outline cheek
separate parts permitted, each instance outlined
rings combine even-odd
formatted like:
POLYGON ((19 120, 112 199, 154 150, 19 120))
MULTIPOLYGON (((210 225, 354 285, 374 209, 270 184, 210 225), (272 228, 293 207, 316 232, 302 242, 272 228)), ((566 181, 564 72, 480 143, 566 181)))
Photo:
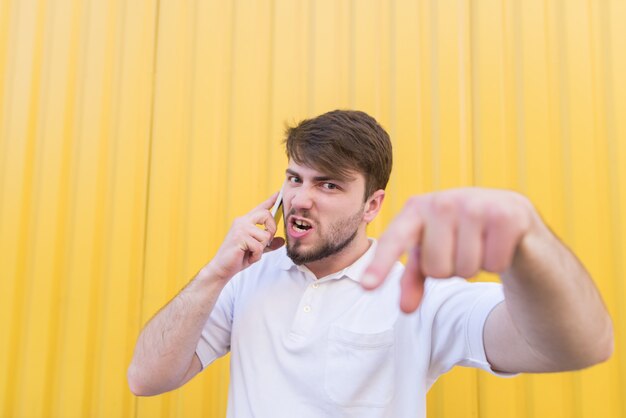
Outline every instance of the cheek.
POLYGON ((291 215, 292 207, 290 203, 290 199, 287 198, 287 196, 283 196, 283 211, 285 216, 287 216, 291 215))
POLYGON ((285 189, 283 192, 283 210, 284 212, 287 216, 295 213, 292 202, 297 196, 296 195, 293 191, 287 190, 285 189))

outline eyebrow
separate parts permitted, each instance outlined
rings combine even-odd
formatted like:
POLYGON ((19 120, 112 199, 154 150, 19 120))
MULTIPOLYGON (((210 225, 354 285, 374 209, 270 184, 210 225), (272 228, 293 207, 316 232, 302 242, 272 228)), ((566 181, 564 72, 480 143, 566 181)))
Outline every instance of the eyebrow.
MULTIPOLYGON (((316 176, 312 179, 317 182, 322 181, 336 181, 351 182, 357 179, 355 177, 351 177, 325 176, 316 176)), ((299 177, 303 177, 300 174, 295 171, 288 168, 287 170, 286 168, 286 174, 288 174, 299 177)))

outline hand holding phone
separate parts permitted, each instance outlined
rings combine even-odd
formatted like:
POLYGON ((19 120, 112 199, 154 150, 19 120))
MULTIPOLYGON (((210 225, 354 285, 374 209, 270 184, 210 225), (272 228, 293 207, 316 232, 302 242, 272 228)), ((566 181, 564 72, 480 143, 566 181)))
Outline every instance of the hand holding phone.
POLYGON ((272 251, 281 247, 285 242, 284 238, 272 236, 276 231, 276 225, 282 216, 282 193, 279 193, 276 198, 272 196, 245 215, 235 219, 227 235, 215 256, 205 267, 212 275, 224 280, 229 280, 236 274, 259 260, 265 252, 272 251), (276 221, 274 225, 267 216, 268 209, 276 221))

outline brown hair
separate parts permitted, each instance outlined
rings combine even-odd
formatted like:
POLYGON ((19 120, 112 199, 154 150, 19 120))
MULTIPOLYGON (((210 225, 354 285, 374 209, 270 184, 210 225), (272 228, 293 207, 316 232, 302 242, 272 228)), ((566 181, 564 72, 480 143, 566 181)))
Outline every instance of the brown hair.
POLYGON ((346 177, 349 171, 356 171, 362 173, 365 179, 365 200, 375 191, 386 187, 392 167, 392 145, 388 134, 377 122, 374 118, 361 111, 343 110, 335 110, 310 119, 304 120, 294 127, 287 127, 285 143, 287 156, 298 164, 307 165, 324 172, 333 173, 341 177, 346 177))

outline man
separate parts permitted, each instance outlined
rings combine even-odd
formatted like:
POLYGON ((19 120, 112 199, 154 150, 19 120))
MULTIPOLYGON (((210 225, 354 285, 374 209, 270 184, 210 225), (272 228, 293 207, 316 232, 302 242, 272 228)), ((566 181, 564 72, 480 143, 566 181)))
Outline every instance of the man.
POLYGON ((140 335, 128 375, 131 390, 138 395, 152 395, 178 388, 217 358, 231 351, 231 376, 228 417, 425 417, 425 394, 437 377, 456 365, 475 366, 496 374, 560 371, 583 368, 608 359, 613 349, 612 323, 590 277, 572 253, 550 232, 528 200, 514 192, 473 188, 450 190, 411 198, 377 243, 367 237, 366 227, 381 209, 393 159, 388 134, 367 114, 355 111, 334 111, 303 122, 287 131, 286 148, 289 160, 283 194, 286 243, 274 238, 277 226, 269 211, 277 198, 276 194, 234 223, 216 255, 179 294, 151 319, 140 335), (481 270, 501 273, 502 284, 465 282, 481 270), (409 254, 406 269, 396 260, 405 252, 409 254))

